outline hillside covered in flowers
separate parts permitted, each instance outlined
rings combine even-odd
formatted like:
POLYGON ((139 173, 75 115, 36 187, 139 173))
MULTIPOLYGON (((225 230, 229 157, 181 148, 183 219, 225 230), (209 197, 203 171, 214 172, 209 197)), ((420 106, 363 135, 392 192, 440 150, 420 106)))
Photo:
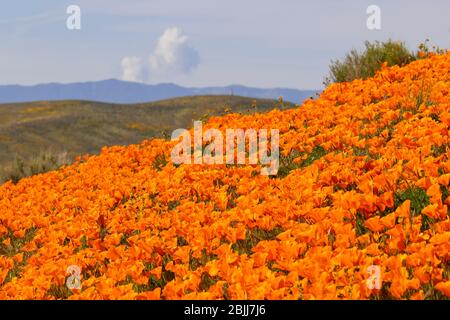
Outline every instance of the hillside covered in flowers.
POLYGON ((233 114, 209 119, 203 128, 255 128, 280 129, 280 167, 277 176, 262 176, 256 165, 174 165, 169 158, 175 142, 157 139, 125 147, 104 148, 99 156, 85 157, 75 164, 56 171, 23 179, 16 184, 9 182, 0 187, 0 299, 442 299, 450 297, 450 219, 449 215, 450 151, 450 54, 429 56, 403 67, 384 67, 374 78, 330 85, 316 100, 309 100, 296 109, 252 115, 233 114), (66 285, 68 266, 80 266, 81 289, 69 290, 66 285), (367 282, 369 266, 379 266, 382 286, 372 290, 367 282))

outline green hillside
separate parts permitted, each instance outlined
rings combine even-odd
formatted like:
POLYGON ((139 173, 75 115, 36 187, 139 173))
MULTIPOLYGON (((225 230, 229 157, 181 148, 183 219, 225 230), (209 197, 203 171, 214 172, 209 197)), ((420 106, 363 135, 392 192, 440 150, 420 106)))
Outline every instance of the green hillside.
POLYGON ((236 96, 196 96, 172 99, 149 103, 128 105, 112 104, 84 101, 68 101, 21 103, 13 104, 0 104, 0 183, 2 179, 2 174, 17 158, 28 159, 38 157, 48 157, 48 150, 53 154, 67 153, 67 161, 71 161, 76 155, 88 153, 97 153, 102 146, 134 144, 149 138, 169 135, 174 129, 191 127, 193 120, 202 119, 211 115, 220 115, 230 111, 244 113, 264 112, 276 108, 290 108, 295 105, 271 100, 254 99, 236 96), (256 100, 256 109, 253 105, 256 100))

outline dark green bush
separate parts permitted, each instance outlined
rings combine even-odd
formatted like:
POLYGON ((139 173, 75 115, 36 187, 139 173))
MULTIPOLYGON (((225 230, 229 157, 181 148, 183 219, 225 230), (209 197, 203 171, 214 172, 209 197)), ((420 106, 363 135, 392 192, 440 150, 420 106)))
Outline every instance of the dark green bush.
POLYGON ((329 76, 325 79, 324 84, 328 85, 333 82, 348 82, 357 79, 365 79, 374 76, 377 71, 381 69, 382 64, 386 61, 388 66, 398 65, 402 66, 411 62, 417 59, 417 55, 408 50, 406 46, 403 42, 389 40, 385 42, 381 42, 377 41, 373 43, 366 41, 365 44, 365 49, 362 53, 354 49, 347 54, 343 61, 336 60, 331 62, 329 76))

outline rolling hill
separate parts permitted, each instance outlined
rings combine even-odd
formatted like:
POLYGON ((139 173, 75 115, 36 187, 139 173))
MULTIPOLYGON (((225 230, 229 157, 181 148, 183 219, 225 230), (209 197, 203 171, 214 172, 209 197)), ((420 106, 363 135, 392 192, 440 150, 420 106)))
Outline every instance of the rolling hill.
POLYGON ((269 111, 274 108, 292 108, 293 104, 264 99, 253 99, 236 96, 196 96, 194 97, 184 97, 143 104, 112 104, 84 101, 59 101, 51 102, 45 101, 29 103, 5 104, 0 105, 0 167, 6 165, 14 160, 16 156, 27 159, 34 156, 43 151, 50 150, 56 153, 67 151, 69 158, 78 155, 88 153, 99 153, 101 146, 124 145, 136 143, 146 139, 168 135, 176 128, 190 128, 193 120, 226 113, 224 110, 228 108, 234 112, 249 113, 269 111), (256 108, 251 106, 255 100, 256 108))
POLYGON ((153 85, 109 79, 101 81, 63 84, 57 83, 41 84, 32 86, 10 85, 6 85, 0 86, 0 103, 30 102, 34 101, 51 100, 84 100, 111 103, 142 103, 174 98, 184 96, 211 95, 231 95, 242 96, 266 99, 277 99, 280 95, 287 101, 294 103, 300 103, 309 97, 314 95, 319 91, 315 90, 302 90, 282 88, 276 88, 266 89, 249 87, 238 85, 233 85, 222 87, 208 87, 200 88, 184 87, 170 83, 157 84, 153 85))

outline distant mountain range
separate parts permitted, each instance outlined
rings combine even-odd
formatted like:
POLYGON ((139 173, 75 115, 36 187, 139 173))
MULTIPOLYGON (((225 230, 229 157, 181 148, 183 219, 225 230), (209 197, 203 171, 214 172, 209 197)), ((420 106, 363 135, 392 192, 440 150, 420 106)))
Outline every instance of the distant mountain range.
POLYGON ((29 102, 47 100, 85 100, 112 103, 136 103, 149 102, 185 96, 206 95, 232 95, 248 97, 271 99, 276 99, 281 96, 286 101, 296 103, 300 103, 309 97, 314 96, 319 90, 302 90, 283 88, 276 88, 266 89, 249 87, 238 85, 233 85, 222 87, 208 87, 198 88, 184 87, 170 83, 152 85, 111 79, 101 81, 65 84, 55 83, 42 84, 30 86, 14 85, 6 85, 0 86, 0 103, 29 102))

